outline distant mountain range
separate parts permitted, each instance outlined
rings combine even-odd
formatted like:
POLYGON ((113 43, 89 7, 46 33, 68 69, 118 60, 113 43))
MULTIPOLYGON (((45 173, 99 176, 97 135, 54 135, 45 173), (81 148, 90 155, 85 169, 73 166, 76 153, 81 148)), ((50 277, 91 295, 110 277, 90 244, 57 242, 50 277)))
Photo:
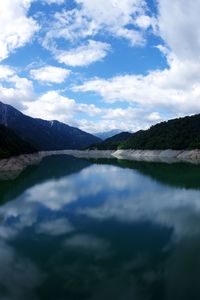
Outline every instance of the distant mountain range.
POLYGON ((122 132, 122 130, 118 129, 114 129, 109 131, 103 132, 99 132, 94 135, 101 139, 104 140, 108 139, 109 138, 122 132))
POLYGON ((25 115, 13 107, 4 103, 0 102, 0 124, 8 128, 13 130, 17 134, 19 138, 26 141, 32 145, 39 150, 57 150, 76 149, 80 149, 88 147, 95 143, 101 142, 101 139, 97 137, 83 131, 77 128, 72 127, 60 122, 56 121, 48 121, 40 119, 30 117, 25 115))
POLYGON ((0 158, 5 158, 13 156, 16 156, 20 154, 28 154, 33 153, 37 151, 36 148, 31 145, 27 142, 18 137, 15 133, 15 132, 8 128, 2 125, 0 125, 0 158))
POLYGON ((162 122, 153 126, 147 130, 141 130, 135 133, 121 133, 114 136, 100 143, 90 146, 90 149, 109 150, 124 149, 157 150, 163 150, 170 149, 175 150, 200 149, 200 114, 196 114, 198 115, 189 116, 181 118, 173 119, 166 122, 162 122))
POLYGON ((89 147, 90 149, 105 150, 117 150, 118 146, 123 142, 125 142, 134 134, 127 132, 122 132, 120 133, 115 135, 101 142, 96 144, 89 147))
MULTIPOLYGON (((170 120, 167 122, 163 122, 153 126, 147 130, 141 130, 135 133, 125 132, 121 132, 108 138, 103 141, 99 138, 91 134, 57 121, 48 121, 27 116, 22 113, 13 107, 0 102, 0 158, 8 157, 16 155, 35 152, 39 150, 47 151, 54 150, 81 149, 115 150, 120 149, 137 149, 152 150, 157 149, 161 150, 168 149, 180 150, 191 149, 200 149, 200 114, 182 118, 170 120)), ((113 134, 117 130, 113 130, 108 133, 113 134)))

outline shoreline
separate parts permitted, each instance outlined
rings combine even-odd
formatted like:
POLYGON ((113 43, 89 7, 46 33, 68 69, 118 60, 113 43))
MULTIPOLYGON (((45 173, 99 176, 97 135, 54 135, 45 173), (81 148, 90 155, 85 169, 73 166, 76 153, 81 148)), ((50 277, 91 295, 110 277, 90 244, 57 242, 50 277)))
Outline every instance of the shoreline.
POLYGON ((172 163, 175 162, 181 162, 200 163, 200 151, 199 149, 191 150, 174 150, 169 149, 165 150, 118 150, 113 153, 113 156, 119 159, 135 160, 139 161, 160 162, 172 163))
POLYGON ((31 165, 36 165, 40 163, 43 158, 54 155, 69 155, 78 158, 92 158, 97 159, 101 158, 112 159, 130 160, 152 162, 176 163, 179 162, 188 162, 198 164, 200 164, 200 149, 192 150, 173 150, 167 149, 169 150, 69 150, 47 151, 43 151, 32 154, 26 154, 14 157, 8 158, 0 159, 0 179, 5 177, 12 177, 11 171, 13 173, 13 177, 15 177, 14 174, 19 174, 26 168, 31 165))
POLYGON ((130 150, 65 150, 66 154, 71 155, 78 158, 97 158, 95 159, 102 158, 113 158, 123 160, 133 160, 137 161, 156 162, 172 163, 183 162, 188 162, 197 164, 200 163, 200 149, 192 150, 170 150, 172 149, 164 150, 130 150))

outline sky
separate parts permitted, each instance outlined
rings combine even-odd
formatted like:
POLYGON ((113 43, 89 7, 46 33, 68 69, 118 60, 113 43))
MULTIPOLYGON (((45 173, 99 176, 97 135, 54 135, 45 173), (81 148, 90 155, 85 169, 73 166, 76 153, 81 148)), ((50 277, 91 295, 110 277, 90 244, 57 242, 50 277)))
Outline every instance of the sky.
POLYGON ((49 120, 58 120, 92 133, 114 129, 134 132, 141 129, 145 129, 156 123, 173 118, 200 113, 200 0, 187 1, 183 0, 44 0, 7 0, 0 2, 0 101, 12 105, 28 115, 49 120))

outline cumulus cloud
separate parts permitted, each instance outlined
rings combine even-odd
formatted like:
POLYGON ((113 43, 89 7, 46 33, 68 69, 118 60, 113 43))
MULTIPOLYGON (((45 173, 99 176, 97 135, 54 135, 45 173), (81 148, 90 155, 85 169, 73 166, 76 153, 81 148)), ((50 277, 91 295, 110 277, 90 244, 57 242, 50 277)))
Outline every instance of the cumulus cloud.
POLYGON ((107 55, 107 53, 111 48, 109 44, 97 41, 91 40, 90 39, 86 45, 84 45, 80 46, 74 49, 72 49, 68 51, 57 51, 56 57, 59 62, 74 67, 81 66, 86 66, 102 59, 107 55))
POLYGON ((200 0, 190 1, 186 2, 183 0, 175 0, 171 2, 167 0, 159 0, 158 3, 159 14, 158 19, 158 27, 159 33, 165 42, 170 48, 173 53, 182 60, 186 60, 190 59, 194 61, 200 57, 200 22, 199 18, 200 0))
POLYGON ((53 91, 53 90, 46 93, 39 97, 34 101, 27 103, 27 107, 25 113, 33 116, 42 118, 52 120, 58 119, 60 121, 73 123, 74 115, 81 113, 85 113, 92 116, 99 114, 102 111, 95 106, 96 105, 90 104, 78 103, 73 99, 71 99, 65 96, 60 95, 58 91, 53 91))
POLYGON ((48 27, 45 37, 42 41, 43 46, 53 52, 58 60, 69 63, 71 59, 74 66, 76 59, 80 61, 80 56, 88 55, 85 57, 86 63, 82 63, 83 59, 81 57, 81 65, 87 65, 87 59, 92 62, 105 57, 109 49, 109 45, 102 43, 97 43, 90 41, 88 47, 93 49, 91 55, 85 45, 79 47, 72 52, 59 49, 61 52, 60 56, 57 53, 58 47, 56 40, 61 39, 61 38, 76 44, 81 44, 81 41, 90 40, 99 34, 104 34, 118 38, 126 39, 132 45, 142 45, 145 41, 145 30, 151 27, 155 19, 147 15, 147 6, 145 0, 126 0, 122 1, 118 0, 97 0, 93 1, 89 0, 84 1, 80 0, 76 0, 76 8, 69 10, 70 9, 65 9, 60 12, 56 12, 52 21, 48 27), (80 53, 81 49, 84 53, 80 53), (91 56, 91 58, 86 58, 91 56))
MULTIPOLYGON (((80 126, 83 130, 95 131, 112 129, 112 127, 135 131, 165 119, 200 112, 200 77, 199 72, 200 34, 198 13, 200 6, 200 0, 189 3, 185 7, 184 0, 176 0, 171 3, 166 0, 159 0, 157 3, 158 15, 153 17, 147 6, 147 1, 131 0, 120 1, 116 0, 84 0, 75 0, 77 5, 70 9, 63 6, 61 10, 55 11, 53 6, 52 18, 48 18, 48 26, 44 28, 45 36, 42 40, 43 46, 50 50, 57 61, 73 67, 85 67, 106 57, 112 51, 107 39, 113 37, 128 40, 130 45, 143 45, 150 27, 154 28, 154 33, 163 39, 156 47, 162 52, 169 66, 162 70, 151 70, 146 74, 114 74, 109 78, 94 77, 81 82, 82 77, 78 78, 80 83, 73 86, 73 92, 84 93, 94 93, 101 97, 107 103, 104 109, 98 104, 79 103, 67 95, 54 90, 50 91, 46 90, 39 97, 35 95, 32 81, 23 76, 19 76, 13 68, 6 65, 0 65, 0 96, 2 101, 12 104, 26 113, 48 119, 56 119, 80 126), (120 108, 122 103, 126 108, 120 108)), ((39 27, 35 20, 28 13, 32 0, 16 0, 11 4, 10 0, 0 4, 0 10, 3 15, 0 22, 4 22, 4 30, 0 30, 0 57, 6 57, 16 49, 30 41, 39 27), (16 41, 12 42, 15 36, 16 41)), ((38 69, 34 68, 30 73, 32 78, 46 84, 63 83, 71 71, 59 66, 47 65, 38 69)), ((48 4, 64 4, 63 0, 44 0, 48 4)))
POLYGON ((135 29, 128 29, 127 26, 131 24, 133 25, 138 15, 144 15, 146 10, 146 2, 142 0, 126 0, 122 1, 118 0, 99 0, 95 1, 89 0, 84 1, 82 0, 77 0, 77 3, 81 5, 82 9, 82 13, 93 21, 100 30, 104 30, 115 36, 127 39, 133 44, 138 44, 142 43, 143 39, 141 32, 135 29))
POLYGON ((8 0, 0 2, 0 61, 8 57, 10 53, 11 53, 16 49, 23 46, 27 43, 31 41, 32 38, 36 31, 38 31, 39 27, 35 20, 32 17, 28 16, 28 11, 30 7, 32 0, 8 0))
MULTIPOLYGON (((22 77, 20 77, 11 69, 7 69, 7 73, 4 74, 4 80, 6 80, 6 82, 2 82, 0 77, 0 100, 4 102, 13 105, 17 108, 22 110, 25 109, 27 103, 34 100, 35 96, 33 85, 31 81, 26 78, 22 77)), ((1 69, 0 67, 0 71, 1 73, 1 69)))
MULTIPOLYGON (((155 110, 155 109, 164 111, 167 117, 172 117, 195 113, 200 110, 200 104, 199 99, 200 95, 199 72, 200 65, 199 61, 200 45, 200 36, 198 12, 200 5, 200 1, 194 1, 185 6, 183 0, 175 0, 172 5, 166 0, 159 0, 158 4, 157 29, 156 34, 160 35, 163 39, 165 45, 157 45, 157 47, 167 59, 168 65, 168 69, 151 71, 146 75, 136 75, 134 74, 114 76, 108 79, 100 78, 93 78, 84 82, 85 83, 73 87, 73 91, 78 92, 91 92, 100 95, 104 101, 111 103, 118 102, 126 102, 138 106, 143 109, 155 110)), ((135 22, 142 28, 148 28, 152 22, 155 28, 156 22, 154 18, 153 22, 149 16, 143 14, 138 16, 135 22)), ((152 116, 156 116, 152 110, 152 116)))
POLYGON ((163 117, 157 112, 152 112, 148 110, 130 107, 124 109, 118 108, 102 109, 102 114, 99 119, 94 121, 83 119, 79 120, 77 125, 84 130, 92 133, 108 131, 117 128, 115 129, 119 128, 123 131, 129 131, 136 132, 142 128, 146 129, 157 122, 162 121, 163 117), (141 117, 142 114, 142 119, 141 117))
POLYGON ((37 97, 34 90, 32 81, 22 77, 19 77, 13 69, 3 65, 0 69, 0 77, 5 78, 0 80, 0 97, 3 102, 10 104, 21 110, 24 113, 31 116, 51 120, 58 120, 80 128, 83 130, 94 133, 103 130, 110 130, 114 128, 119 128, 126 131, 130 130, 135 131, 139 130, 142 126, 146 128, 157 121, 162 120, 162 116, 156 111, 152 111, 145 109, 136 108, 129 106, 125 108, 98 107, 98 105, 77 102, 76 100, 62 95, 60 91, 51 90, 37 97), (143 115, 142 121, 141 119, 141 115, 143 115))
POLYGON ((162 116, 156 111, 151 111, 147 109, 134 108, 130 106, 126 108, 100 108, 93 104, 79 103, 72 99, 62 95, 57 91, 52 90, 44 94, 33 101, 26 103, 26 107, 23 112, 32 116, 50 120, 58 120, 80 128, 85 131, 93 133, 100 131, 110 130, 114 128, 119 128, 125 131, 136 131, 142 128, 147 128, 156 122, 163 120, 162 116), (144 117, 141 119, 141 114, 144 117))
POLYGON ((71 71, 60 67, 50 66, 45 66, 43 67, 38 69, 34 69, 30 71, 31 77, 36 80, 44 82, 53 83, 63 83, 68 76, 70 75, 71 71))
POLYGON ((0 80, 4 80, 7 79, 15 74, 15 70, 9 66, 5 65, 0 65, 0 80))
POLYGON ((167 69, 159 71, 153 71, 146 75, 126 75, 118 76, 108 79, 97 78, 87 81, 81 85, 75 86, 73 87, 73 91, 78 92, 92 92, 96 93, 102 97, 104 101, 112 103, 121 101, 136 104, 143 108, 160 109, 165 109, 169 114, 174 115, 191 114, 199 111, 200 107, 199 97, 200 97, 199 71, 200 63, 193 61, 182 61, 174 56, 170 56, 170 67, 167 69))

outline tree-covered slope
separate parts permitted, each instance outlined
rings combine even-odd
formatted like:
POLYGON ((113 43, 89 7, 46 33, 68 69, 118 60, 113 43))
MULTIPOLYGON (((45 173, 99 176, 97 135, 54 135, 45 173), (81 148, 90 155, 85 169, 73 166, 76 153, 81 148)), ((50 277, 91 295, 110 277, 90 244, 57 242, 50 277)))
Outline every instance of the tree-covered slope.
POLYGON ((20 138, 11 130, 1 125, 0 126, 0 158, 6 158, 17 155, 23 154, 27 154, 36 152, 36 149, 28 143, 20 138))
POLYGON ((131 133, 127 132, 122 132, 118 134, 111 137, 100 143, 94 145, 90 147, 90 149, 105 150, 117 150, 118 146, 123 142, 128 140, 132 135, 131 133))
POLYGON ((158 150, 169 149, 179 150, 188 149, 200 149, 200 114, 195 115, 177 119, 170 120, 166 122, 163 122, 151 127, 150 129, 143 131, 139 131, 132 135, 132 137, 125 142, 120 144, 118 148, 121 149, 147 149, 151 150, 160 149, 158 150))

